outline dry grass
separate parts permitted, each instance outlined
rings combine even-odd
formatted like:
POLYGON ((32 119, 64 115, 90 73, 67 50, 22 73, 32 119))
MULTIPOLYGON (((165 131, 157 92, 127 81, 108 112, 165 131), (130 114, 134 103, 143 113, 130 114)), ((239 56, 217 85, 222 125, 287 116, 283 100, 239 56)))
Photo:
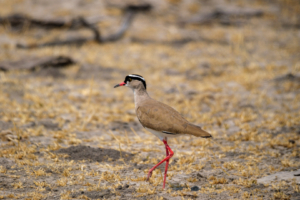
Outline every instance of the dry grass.
MULTIPOLYGON (((300 5, 292 1, 275 1, 280 9, 279 14, 268 13, 260 18, 255 18, 242 26, 223 26, 219 24, 202 26, 189 25, 183 28, 175 25, 176 14, 161 7, 157 10, 167 13, 163 16, 154 13, 153 19, 141 15, 122 41, 100 45, 92 42, 79 46, 46 47, 40 49, 20 50, 11 43, 1 43, 0 60, 17 60, 23 57, 35 56, 64 55, 70 56, 79 63, 64 69, 57 69, 66 77, 61 79, 38 75, 38 71, 33 72, 19 71, 0 72, 0 121, 11 124, 9 130, 0 130, 0 157, 12 161, 11 167, 0 162, 0 174, 9 183, 0 192, 0 199, 11 199, 16 198, 39 199, 56 196, 62 199, 71 199, 74 191, 104 191, 108 189, 115 194, 104 198, 119 198, 128 191, 135 198, 146 196, 155 199, 178 197, 183 199, 196 198, 214 198, 222 195, 224 199, 245 198, 261 199, 271 187, 270 195, 265 198, 282 199, 292 199, 291 193, 299 193, 299 186, 294 182, 287 183, 278 181, 265 187, 257 184, 257 179, 279 171, 299 169, 300 138, 299 134, 300 120, 300 81, 275 81, 275 79, 289 73, 299 76, 300 68, 300 41, 298 29, 281 27, 276 16, 281 15, 283 21, 290 18, 290 23, 296 22, 296 14, 300 12, 300 5), (190 121, 201 126, 213 135, 214 139, 210 140, 186 136, 170 140, 170 147, 175 150, 175 155, 170 164, 168 182, 188 185, 178 192, 170 188, 165 191, 161 191, 163 168, 154 171, 149 185, 145 180, 149 168, 163 158, 164 152, 162 143, 155 137, 135 125, 138 121, 135 116, 132 92, 125 88, 112 89, 114 85, 122 81, 126 74, 135 73, 143 75, 147 81, 148 91, 152 97, 174 107, 190 121), (68 161, 68 155, 55 154, 53 151, 72 145, 81 145, 113 149, 120 151, 120 160, 115 161, 107 155, 105 162, 68 161), (127 40, 133 37, 158 41, 170 41, 185 38, 187 33, 205 38, 179 46, 160 43, 133 43, 127 40), (81 65, 90 64, 96 68, 111 69, 110 74, 92 73, 86 78, 77 78, 81 65), (39 123, 46 119, 58 124, 57 128, 51 129, 39 123), (121 125, 113 129, 111 127, 116 121, 128 123, 131 128, 124 129, 121 125), (136 153, 135 157, 131 160, 124 156, 121 151, 136 153), (190 192, 193 185, 199 185, 200 191, 190 192), (117 190, 125 184, 131 185, 128 190, 117 190), (197 173, 206 174, 206 178, 197 177, 197 173), (30 177, 28 182, 24 182, 24 176, 30 177)), ((63 33, 58 30, 49 30, 38 39, 32 36, 37 33, 37 29, 29 29, 18 32, 11 32, 7 26, 0 26, 0 34, 14 41, 37 42, 48 41, 63 33)), ((0 12, 4 15, 21 9, 15 3, 23 4, 27 1, 1 1, 0 12)), ((184 8, 191 13, 195 13, 202 9, 198 2, 186 5, 180 1, 167 1, 167 6, 182 4, 182 15, 184 8)), ((271 7, 267 2, 253 1, 244 4, 266 10, 271 7)), ((103 11, 113 17, 119 17, 120 11, 116 8, 109 8, 99 5, 103 11)), ((64 7, 50 14, 54 16, 62 16, 75 12, 64 7)), ((84 199, 90 198, 87 193, 80 197, 84 199)), ((235 1, 238 6, 244 1, 235 1)), ((105 27, 104 21, 98 25, 105 27)), ((81 9, 77 14, 84 13, 81 9)))

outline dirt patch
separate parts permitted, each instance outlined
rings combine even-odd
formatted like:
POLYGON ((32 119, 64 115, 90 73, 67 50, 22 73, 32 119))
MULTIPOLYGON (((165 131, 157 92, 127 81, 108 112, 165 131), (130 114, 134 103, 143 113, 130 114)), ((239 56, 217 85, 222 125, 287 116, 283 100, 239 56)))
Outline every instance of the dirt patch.
POLYGON ((74 160, 88 160, 92 162, 115 161, 121 159, 119 158, 123 158, 126 162, 132 159, 134 155, 134 154, 129 153, 122 151, 121 152, 116 150, 112 149, 95 148, 88 146, 84 146, 78 145, 80 146, 70 146, 72 147, 57 150, 55 153, 61 153, 66 154, 68 155, 67 159, 74 160))
POLYGON ((75 193, 70 196, 73 198, 77 198, 81 199, 85 196, 92 199, 112 198, 114 195, 115 197, 115 193, 114 193, 109 190, 104 190, 106 191, 89 191, 83 192, 85 191, 75 193))
POLYGON ((141 125, 137 122, 128 123, 120 121, 112 121, 114 122, 110 123, 108 127, 113 131, 120 130, 125 130, 129 132, 133 131, 132 130, 132 128, 137 131, 141 130, 143 128, 142 125, 141 125))
POLYGON ((13 127, 12 123, 7 122, 3 121, 0 120, 0 131, 3 130, 9 129, 13 127))
POLYGON ((6 158, 0 158, 0 164, 1 166, 5 166, 6 169, 10 169, 15 163, 11 160, 6 158))
POLYGON ((82 64, 77 73, 75 76, 75 78, 82 79, 90 79, 92 74, 92 77, 98 80, 100 79, 103 80, 109 80, 113 79, 116 74, 122 75, 120 74, 126 74, 126 72, 125 70, 121 70, 117 68, 113 67, 109 68, 107 67, 97 66, 89 64, 82 64))

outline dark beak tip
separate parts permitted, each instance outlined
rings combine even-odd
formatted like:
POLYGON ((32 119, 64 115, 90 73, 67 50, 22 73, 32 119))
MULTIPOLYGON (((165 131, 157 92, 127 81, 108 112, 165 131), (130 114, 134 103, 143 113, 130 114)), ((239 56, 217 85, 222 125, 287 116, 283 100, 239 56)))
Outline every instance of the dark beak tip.
POLYGON ((122 82, 122 83, 115 85, 114 88, 121 86, 125 86, 125 82, 122 82))

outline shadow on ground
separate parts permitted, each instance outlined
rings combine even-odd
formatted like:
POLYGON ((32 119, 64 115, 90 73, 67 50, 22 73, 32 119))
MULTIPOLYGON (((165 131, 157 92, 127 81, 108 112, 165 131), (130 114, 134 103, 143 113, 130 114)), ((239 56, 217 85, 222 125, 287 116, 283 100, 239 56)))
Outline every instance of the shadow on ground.
POLYGON ((94 148, 89 146, 84 146, 80 145, 78 146, 72 146, 68 148, 58 149, 60 150, 55 151, 55 153, 67 154, 68 155, 67 159, 74 160, 88 160, 92 162, 116 161, 123 157, 124 161, 128 161, 132 159, 134 155, 134 154, 129 153, 122 151, 121 152, 116 150, 112 149, 94 148))

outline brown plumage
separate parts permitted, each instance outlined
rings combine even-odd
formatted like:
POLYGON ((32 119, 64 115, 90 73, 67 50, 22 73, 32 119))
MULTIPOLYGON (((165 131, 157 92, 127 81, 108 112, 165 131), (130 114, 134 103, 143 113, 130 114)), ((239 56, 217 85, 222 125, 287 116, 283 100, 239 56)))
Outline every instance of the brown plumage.
POLYGON ((162 132, 164 131, 174 135, 183 134, 187 134, 206 138, 211 136, 209 133, 201 129, 201 127, 194 125, 190 123, 179 113, 176 110, 169 106, 153 99, 148 96, 148 97, 138 103, 136 109, 136 113, 139 120, 142 125, 147 128, 157 131, 162 132))

